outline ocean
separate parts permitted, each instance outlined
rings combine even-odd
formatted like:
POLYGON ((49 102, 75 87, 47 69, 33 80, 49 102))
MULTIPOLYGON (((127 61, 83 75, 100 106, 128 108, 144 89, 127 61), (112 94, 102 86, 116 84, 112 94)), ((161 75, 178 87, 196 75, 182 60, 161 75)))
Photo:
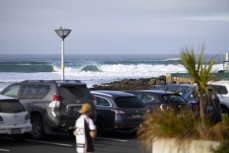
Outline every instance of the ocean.
MULTIPOLYGON (((149 54, 145 55, 129 54, 106 54, 108 55, 100 54, 80 54, 76 54, 72 55, 66 54, 64 60, 65 58, 65 80, 80 80, 86 83, 89 88, 96 84, 106 83, 123 79, 130 79, 157 77, 163 75, 174 72, 179 73, 185 72, 184 68, 179 62, 179 54, 149 54)), ((0 91, 7 85, 14 82, 26 80, 61 80, 61 55, 47 55, 35 54, 27 55, 29 54, 11 55, 4 54, 0 56, 0 91)), ((219 54, 215 55, 211 54, 209 55, 205 55, 206 60, 214 56, 215 63, 212 69, 212 72, 216 72, 223 69, 223 62, 225 58, 225 54, 219 54)))

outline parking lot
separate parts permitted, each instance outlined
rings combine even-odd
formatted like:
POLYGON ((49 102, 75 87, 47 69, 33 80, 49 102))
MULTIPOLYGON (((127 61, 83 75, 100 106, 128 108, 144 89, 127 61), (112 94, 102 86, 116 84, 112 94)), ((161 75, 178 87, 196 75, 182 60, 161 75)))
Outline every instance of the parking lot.
MULTIPOLYGON (((60 153, 72 153, 76 152, 75 149, 75 142, 74 138, 68 135, 64 134, 54 134, 52 135, 48 135, 45 140, 39 141, 30 139, 26 139, 25 142, 17 142, 13 141, 13 139, 7 137, 5 138, 0 138, 0 152, 21 153, 53 153, 51 152, 60 153)), ((112 133, 108 135, 101 137, 97 137, 95 140, 95 149, 96 149, 95 153, 146 153, 146 152, 142 150, 139 143, 136 138, 136 134, 124 133, 112 133)))

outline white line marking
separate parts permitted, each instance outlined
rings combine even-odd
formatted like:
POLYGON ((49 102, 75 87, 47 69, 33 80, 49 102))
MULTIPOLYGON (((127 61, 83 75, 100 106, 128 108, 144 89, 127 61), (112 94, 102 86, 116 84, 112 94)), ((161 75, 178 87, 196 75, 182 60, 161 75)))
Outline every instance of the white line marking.
POLYGON ((10 150, 4 149, 0 149, 0 151, 9 152, 10 152, 10 150))
POLYGON ((47 144, 57 145, 64 146, 71 147, 74 145, 65 144, 52 142, 43 141, 39 141, 26 139, 26 141, 33 142, 35 142, 47 144))
POLYGON ((117 139, 108 138, 96 137, 96 139, 100 139, 113 141, 117 141, 124 142, 129 142, 127 140, 117 139))

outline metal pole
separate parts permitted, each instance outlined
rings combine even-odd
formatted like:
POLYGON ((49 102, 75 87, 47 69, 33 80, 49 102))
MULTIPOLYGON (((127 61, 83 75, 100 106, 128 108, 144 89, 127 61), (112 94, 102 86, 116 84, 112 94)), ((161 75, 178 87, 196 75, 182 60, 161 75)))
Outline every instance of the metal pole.
POLYGON ((63 82, 65 78, 64 77, 64 39, 62 39, 62 51, 61 56, 62 54, 61 58, 62 56, 61 61, 61 66, 62 76, 62 80, 63 82))

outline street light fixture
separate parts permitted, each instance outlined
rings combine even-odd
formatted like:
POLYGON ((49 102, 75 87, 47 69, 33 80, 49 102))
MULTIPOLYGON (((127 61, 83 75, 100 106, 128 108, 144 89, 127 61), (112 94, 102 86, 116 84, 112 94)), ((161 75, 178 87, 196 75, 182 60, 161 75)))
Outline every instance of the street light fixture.
POLYGON ((61 60, 61 64, 62 78, 62 82, 65 78, 64 77, 64 39, 68 36, 71 31, 70 29, 62 29, 62 27, 60 28, 55 30, 55 31, 57 34, 62 40, 62 47, 61 60))

